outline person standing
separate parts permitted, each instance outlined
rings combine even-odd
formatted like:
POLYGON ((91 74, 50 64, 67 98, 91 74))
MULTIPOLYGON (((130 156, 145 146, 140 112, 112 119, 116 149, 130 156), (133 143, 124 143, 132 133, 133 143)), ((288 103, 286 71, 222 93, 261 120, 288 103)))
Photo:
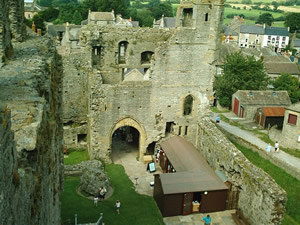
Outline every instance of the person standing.
POLYGON ((274 146, 275 152, 278 152, 279 150, 279 144, 277 140, 274 146))
POLYGON ((96 195, 94 198, 94 204, 97 208, 98 204, 98 197, 96 195))
POLYGON ((120 214, 120 202, 121 201, 117 200, 115 205, 117 209, 117 213, 120 214))
POLYGON ((271 147, 270 142, 266 148, 266 151, 269 152, 271 151, 271 147))
POLYGON ((204 223, 204 225, 210 225, 211 223, 211 219, 210 215, 205 216, 207 217, 202 218, 202 220, 204 223))

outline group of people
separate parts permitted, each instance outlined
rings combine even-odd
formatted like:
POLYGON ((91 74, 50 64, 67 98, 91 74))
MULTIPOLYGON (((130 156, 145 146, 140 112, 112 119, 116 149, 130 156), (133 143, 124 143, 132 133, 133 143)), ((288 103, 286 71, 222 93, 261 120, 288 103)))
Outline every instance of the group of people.
POLYGON ((107 191, 105 187, 100 187, 99 189, 98 196, 97 194, 94 198, 94 204, 97 208, 98 204, 99 199, 100 200, 104 200, 105 196, 105 195, 107 191))
MULTIPOLYGON (((97 194, 94 198, 94 204, 97 208, 99 199, 102 200, 104 200, 105 196, 105 195, 107 192, 106 188, 104 187, 100 187, 98 195, 97 194)), ((115 204, 116 210, 119 215, 120 213, 120 206, 121 204, 119 200, 117 200, 115 204)))
MULTIPOLYGON (((276 154, 279 150, 279 144, 277 140, 274 145, 274 150, 276 154)), ((266 148, 266 151, 269 152, 271 152, 272 146, 270 144, 270 142, 266 148)))

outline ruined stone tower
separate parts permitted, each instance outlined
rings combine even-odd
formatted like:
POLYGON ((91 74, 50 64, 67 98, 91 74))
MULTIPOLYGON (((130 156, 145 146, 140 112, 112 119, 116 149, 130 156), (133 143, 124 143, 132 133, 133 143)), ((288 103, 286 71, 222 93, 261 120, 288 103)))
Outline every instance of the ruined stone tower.
POLYGON ((196 143, 197 121, 209 112, 209 97, 212 93, 212 87, 215 71, 213 64, 216 59, 219 28, 222 23, 223 11, 223 1, 182 1, 177 12, 177 29, 164 30, 152 28, 121 28, 92 25, 85 26, 81 30, 81 44, 85 49, 85 56, 92 69, 88 76, 87 83, 89 98, 87 109, 87 127, 86 131, 90 155, 94 158, 101 158, 110 162, 112 138, 115 131, 121 127, 133 127, 139 132, 139 156, 142 160, 149 145, 154 144, 170 133, 181 135, 192 142, 196 143))

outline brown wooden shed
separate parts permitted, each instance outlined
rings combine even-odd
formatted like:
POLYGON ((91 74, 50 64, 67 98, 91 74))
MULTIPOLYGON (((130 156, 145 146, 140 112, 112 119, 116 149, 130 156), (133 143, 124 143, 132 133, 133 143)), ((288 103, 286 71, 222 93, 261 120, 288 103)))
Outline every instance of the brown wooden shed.
POLYGON ((226 204, 227 192, 228 188, 214 171, 193 145, 182 138, 183 137, 175 136, 161 143, 162 149, 176 171, 176 173, 172 173, 156 174, 154 181, 154 198, 163 216, 169 216, 184 215, 192 213, 200 212, 204 213, 225 210, 226 204))

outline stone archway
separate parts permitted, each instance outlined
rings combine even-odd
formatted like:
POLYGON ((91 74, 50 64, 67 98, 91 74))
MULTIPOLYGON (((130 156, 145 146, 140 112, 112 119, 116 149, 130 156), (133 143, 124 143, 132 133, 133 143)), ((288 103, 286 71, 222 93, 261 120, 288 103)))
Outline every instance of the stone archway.
POLYGON ((144 153, 146 152, 145 143, 146 137, 146 133, 143 127, 140 122, 135 119, 131 117, 126 117, 117 121, 113 127, 110 133, 110 147, 112 144, 112 138, 115 131, 122 127, 132 127, 136 129, 139 133, 139 159, 142 160, 143 160, 144 153))

